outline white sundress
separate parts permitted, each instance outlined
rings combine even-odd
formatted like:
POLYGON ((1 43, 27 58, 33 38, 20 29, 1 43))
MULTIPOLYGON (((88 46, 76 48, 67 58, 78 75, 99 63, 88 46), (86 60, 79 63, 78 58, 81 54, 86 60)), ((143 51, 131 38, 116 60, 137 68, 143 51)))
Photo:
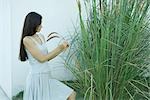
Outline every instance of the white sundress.
MULTIPOLYGON (((66 85, 59 81, 55 79, 51 78, 50 68, 49 67, 48 62, 41 63, 31 55, 29 51, 26 49, 27 54, 29 63, 31 65, 30 67, 30 71, 26 81, 26 87, 24 91, 24 93, 23 100, 66 100, 73 91, 73 89, 72 89, 66 85)), ((41 52, 41 53, 45 54, 49 53, 48 52, 45 42, 44 41, 42 45, 38 43, 35 39, 31 38, 34 41, 41 52)), ((42 41, 42 38, 41 39, 42 41)))

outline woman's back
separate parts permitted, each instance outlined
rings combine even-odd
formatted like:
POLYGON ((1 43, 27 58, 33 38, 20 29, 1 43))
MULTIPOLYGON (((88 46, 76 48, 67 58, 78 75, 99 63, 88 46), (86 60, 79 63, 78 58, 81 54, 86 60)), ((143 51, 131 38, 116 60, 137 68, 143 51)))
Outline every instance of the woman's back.
MULTIPOLYGON (((40 62, 35 58, 33 57, 29 51, 25 48, 25 49, 27 53, 29 64, 31 65, 30 70, 31 73, 40 73, 49 71, 50 69, 47 61, 45 62, 40 62)), ((41 53, 46 55, 48 52, 47 48, 45 43, 41 37, 40 34, 37 34, 40 38, 42 40, 42 44, 38 43, 37 40, 34 40, 36 39, 30 36, 29 35, 30 40, 31 38, 32 40, 40 51, 41 53)))

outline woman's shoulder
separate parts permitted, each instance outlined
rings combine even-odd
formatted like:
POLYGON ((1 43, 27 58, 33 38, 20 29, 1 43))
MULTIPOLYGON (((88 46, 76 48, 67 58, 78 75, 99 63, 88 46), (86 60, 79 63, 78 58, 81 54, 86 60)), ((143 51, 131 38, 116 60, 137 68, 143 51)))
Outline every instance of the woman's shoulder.
POLYGON ((23 38, 23 42, 27 42, 28 41, 30 37, 28 36, 26 36, 23 38))
POLYGON ((32 38, 31 36, 25 36, 23 39, 23 44, 28 44, 32 43, 31 37, 32 38))

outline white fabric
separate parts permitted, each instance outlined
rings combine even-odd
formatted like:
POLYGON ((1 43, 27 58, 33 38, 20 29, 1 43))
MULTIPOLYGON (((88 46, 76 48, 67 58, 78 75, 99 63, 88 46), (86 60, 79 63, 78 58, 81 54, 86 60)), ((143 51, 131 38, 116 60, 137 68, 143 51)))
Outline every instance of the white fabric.
MULTIPOLYGON (((50 67, 48 64, 48 62, 41 63, 32 56, 30 52, 26 49, 26 50, 28 57, 29 64, 31 65, 29 74, 26 81, 26 87, 24 91, 24 100, 66 100, 73 91, 74 90, 64 84, 57 80, 52 78, 51 76, 50 67)), ((43 54, 47 54, 48 52, 47 48, 46 47, 45 43, 41 44, 38 43, 35 39, 31 38, 36 44, 39 49, 43 54)))

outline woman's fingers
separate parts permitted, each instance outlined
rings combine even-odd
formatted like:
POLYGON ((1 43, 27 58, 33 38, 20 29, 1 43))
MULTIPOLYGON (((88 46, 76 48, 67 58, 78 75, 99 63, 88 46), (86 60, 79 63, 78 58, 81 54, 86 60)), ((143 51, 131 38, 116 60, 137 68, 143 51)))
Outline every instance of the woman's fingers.
POLYGON ((65 41, 64 40, 63 45, 65 49, 69 47, 69 45, 67 41, 65 41))
POLYGON ((63 44, 64 48, 65 49, 69 47, 69 46, 68 42, 61 36, 56 32, 53 32, 49 34, 48 37, 47 41, 51 40, 53 38, 63 38, 61 39, 65 40, 62 44, 63 44))

